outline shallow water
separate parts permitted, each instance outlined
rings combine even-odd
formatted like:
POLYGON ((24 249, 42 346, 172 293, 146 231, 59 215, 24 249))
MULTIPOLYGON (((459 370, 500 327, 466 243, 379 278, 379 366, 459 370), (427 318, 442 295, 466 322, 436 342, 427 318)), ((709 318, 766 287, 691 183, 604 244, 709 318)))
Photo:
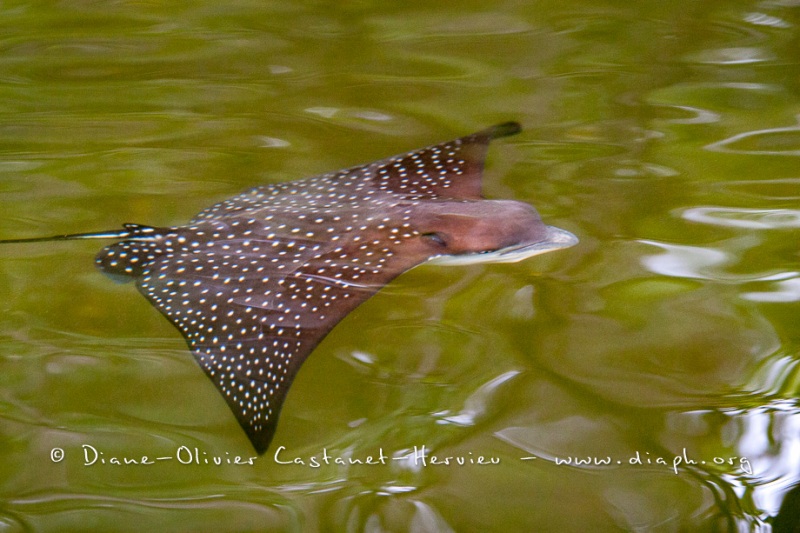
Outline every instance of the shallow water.
POLYGON ((0 48, 0 239, 108 229, 129 221, 162 226, 183 223, 203 208, 256 184, 301 178, 453 138, 505 120, 520 120, 525 132, 493 144, 486 181, 486 196, 531 202, 547 222, 579 236, 579 246, 519 263, 453 267, 424 266, 407 273, 343 321, 306 362, 288 397, 272 449, 251 465, 227 464, 235 455, 252 456, 248 440, 173 328, 129 285, 116 285, 93 269, 96 241, 4 246, 0 268, 0 531, 221 531, 551 531, 716 531, 764 530, 791 486, 800 480, 800 410, 797 405, 800 283, 800 131, 799 4, 793 0, 708 2, 459 3, 457 8, 428 2, 319 4, 235 2, 166 8, 132 3, 3 3, 0 48), (387 457, 384 464, 310 466, 325 453, 334 458, 387 457), (424 447, 429 456, 454 457, 448 466, 401 459, 424 447), (153 465, 112 465, 111 458, 140 458, 172 456, 153 465), (478 465, 479 455, 500 464, 478 465))

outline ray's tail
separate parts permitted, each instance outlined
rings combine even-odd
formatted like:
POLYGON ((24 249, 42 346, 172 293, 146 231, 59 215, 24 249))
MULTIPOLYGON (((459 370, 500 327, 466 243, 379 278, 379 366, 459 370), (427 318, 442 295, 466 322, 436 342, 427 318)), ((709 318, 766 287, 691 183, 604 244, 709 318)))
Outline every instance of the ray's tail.
POLYGON ((27 243, 90 239, 146 239, 155 237, 159 232, 158 228, 136 224, 123 224, 124 229, 85 233, 70 234, 30 238, 0 240, 0 244, 27 243))

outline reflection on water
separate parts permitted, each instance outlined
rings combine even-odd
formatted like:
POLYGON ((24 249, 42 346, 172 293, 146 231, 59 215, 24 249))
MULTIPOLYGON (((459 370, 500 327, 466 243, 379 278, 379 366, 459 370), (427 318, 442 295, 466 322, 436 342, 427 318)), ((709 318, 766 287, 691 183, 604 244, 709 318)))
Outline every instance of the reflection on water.
POLYGON ((304 367, 292 389, 275 442, 290 457, 363 457, 383 451, 389 464, 278 465, 269 453, 247 467, 192 465, 82 465, 79 448, 86 442, 112 456, 168 455, 181 445, 215 455, 251 453, 248 443, 175 332, 128 286, 114 285, 93 270, 91 242, 3 248, 0 269, 0 528, 11 531, 118 530, 225 530, 444 531, 657 531, 763 531, 800 478, 798 328, 800 261, 798 254, 800 126, 791 124, 800 107, 797 1, 733 2, 570 3, 517 5, 350 2, 330 6, 281 2, 141 6, 134 4, 11 3, 0 6, 7 27, 0 44, 0 236, 7 238, 97 230, 135 221, 166 225, 185 221, 200 209, 259 183, 295 179, 371 160, 514 118, 526 126, 524 134, 498 148, 489 163, 485 195, 531 202, 549 222, 579 235, 582 244, 562 253, 513 264, 442 268, 428 266, 409 272, 338 326, 304 367), (399 459, 423 445, 432 456, 499 457, 496 465, 426 466, 399 459), (62 461, 50 459, 56 447, 66 452, 62 461))
POLYGON ((783 229, 800 228, 800 210, 790 209, 762 209, 740 208, 696 207, 687 209, 683 213, 683 217, 694 222, 750 229, 783 229))
POLYGON ((706 149, 714 151, 743 154, 796 156, 800 155, 800 126, 765 129, 738 134, 726 139, 707 145, 706 149))
POLYGON ((660 243, 652 241, 641 241, 663 249, 665 253, 657 255, 646 256, 642 257, 642 264, 652 272, 668 276, 704 279, 710 279, 709 275, 703 271, 722 266, 734 260, 727 252, 718 249, 660 243))
POLYGON ((758 302, 773 302, 777 303, 784 302, 795 302, 800 301, 800 272, 787 272, 781 280, 769 285, 771 290, 767 291, 749 292, 742 293, 742 298, 758 302))

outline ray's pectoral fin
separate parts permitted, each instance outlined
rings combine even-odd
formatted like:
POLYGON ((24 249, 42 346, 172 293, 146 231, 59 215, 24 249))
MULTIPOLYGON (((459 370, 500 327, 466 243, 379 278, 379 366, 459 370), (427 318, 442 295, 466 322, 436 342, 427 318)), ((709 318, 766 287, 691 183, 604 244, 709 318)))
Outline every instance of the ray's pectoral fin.
MULTIPOLYGON (((355 285, 319 276, 312 276, 302 269, 291 272, 275 269, 268 272, 239 274, 234 278, 215 276, 204 271, 214 258, 201 253, 184 252, 164 255, 151 262, 137 280, 138 289, 184 336, 195 358, 222 395, 259 455, 268 448, 275 432, 281 408, 294 378, 308 356, 332 328, 353 309, 377 291, 382 285, 355 285)), ((242 252, 238 259, 244 263, 256 258, 257 254, 242 252)))
MULTIPOLYGON (((315 332, 292 328, 271 328, 267 324, 248 334, 236 333, 230 337, 226 335, 221 339, 217 336, 201 338, 196 332, 179 326, 197 361, 222 395, 255 449, 260 455, 267 450, 275 433, 281 408, 297 371, 319 341, 313 339, 315 332)), ((245 310, 235 305, 217 308, 224 313, 236 313, 245 310)))
POLYGON ((357 174, 365 167, 372 166, 375 170, 376 185, 393 193, 412 196, 416 199, 430 199, 440 197, 467 199, 482 199, 482 180, 486 156, 490 142, 495 139, 518 134, 522 127, 516 122, 506 122, 464 137, 419 149, 370 164, 348 170, 348 174, 357 174))

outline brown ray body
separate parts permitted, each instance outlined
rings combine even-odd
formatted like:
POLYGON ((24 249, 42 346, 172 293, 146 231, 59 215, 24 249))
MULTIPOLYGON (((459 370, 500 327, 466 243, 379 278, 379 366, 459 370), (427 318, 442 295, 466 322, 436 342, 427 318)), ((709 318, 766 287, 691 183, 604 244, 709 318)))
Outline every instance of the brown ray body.
POLYGON ((123 231, 59 236, 54 239, 89 238, 121 238, 97 254, 97 266, 110 275, 134 279, 140 292, 181 331, 197 361, 221 393, 258 452, 263 454, 272 440, 283 401, 302 363, 330 330, 352 310, 401 273, 428 260, 440 258, 469 261, 514 260, 573 245, 578 240, 567 232, 545 225, 533 207, 518 201, 482 199, 481 182, 484 160, 490 140, 519 132, 517 123, 505 123, 465 137, 360 166, 297 181, 257 187, 204 210, 185 227, 157 228, 128 224, 123 231))

